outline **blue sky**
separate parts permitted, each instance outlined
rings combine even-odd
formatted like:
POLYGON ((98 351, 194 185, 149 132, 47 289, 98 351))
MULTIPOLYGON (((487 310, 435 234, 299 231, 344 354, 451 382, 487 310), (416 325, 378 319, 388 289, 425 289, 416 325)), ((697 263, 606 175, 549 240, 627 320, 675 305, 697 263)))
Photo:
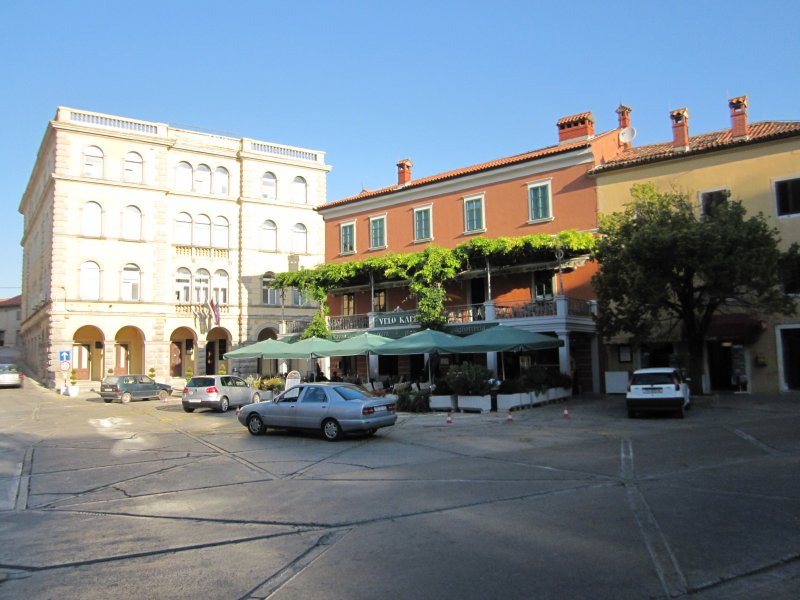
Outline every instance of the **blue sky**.
POLYGON ((364 2, 181 1, 143 0, 128 5, 101 1, 0 1, 0 64, 2 132, 0 147, 0 196, 5 234, 1 240, 0 299, 20 293, 22 217, 17 210, 47 124, 59 105, 323 150, 333 168, 328 180, 328 199, 333 200, 395 183, 397 160, 412 158, 415 178, 551 145, 557 141, 557 119, 591 109, 599 132, 616 126, 615 108, 622 102, 632 107, 638 145, 671 139, 669 110, 689 107, 691 134, 729 127, 728 97, 749 95, 751 120, 800 120, 800 39, 789 24, 798 23, 800 4, 796 0, 631 2, 442 1, 364 2))

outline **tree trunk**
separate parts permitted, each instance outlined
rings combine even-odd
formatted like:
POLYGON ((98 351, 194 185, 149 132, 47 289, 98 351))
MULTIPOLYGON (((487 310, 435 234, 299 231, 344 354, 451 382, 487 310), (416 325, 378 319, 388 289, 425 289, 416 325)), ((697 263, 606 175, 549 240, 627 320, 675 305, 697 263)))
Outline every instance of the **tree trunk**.
POLYGON ((689 363, 688 368, 690 380, 690 387, 692 395, 702 395, 702 389, 703 368, 704 360, 704 335, 695 335, 687 340, 689 352, 689 363))

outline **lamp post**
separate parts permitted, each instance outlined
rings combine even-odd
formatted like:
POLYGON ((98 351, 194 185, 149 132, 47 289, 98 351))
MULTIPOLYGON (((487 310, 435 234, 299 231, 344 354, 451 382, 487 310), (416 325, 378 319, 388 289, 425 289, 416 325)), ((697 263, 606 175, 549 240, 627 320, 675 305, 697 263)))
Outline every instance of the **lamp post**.
POLYGON ((564 256, 564 252, 562 248, 558 247, 555 251, 555 255, 558 262, 559 280, 559 295, 563 297, 563 268, 562 261, 564 256))

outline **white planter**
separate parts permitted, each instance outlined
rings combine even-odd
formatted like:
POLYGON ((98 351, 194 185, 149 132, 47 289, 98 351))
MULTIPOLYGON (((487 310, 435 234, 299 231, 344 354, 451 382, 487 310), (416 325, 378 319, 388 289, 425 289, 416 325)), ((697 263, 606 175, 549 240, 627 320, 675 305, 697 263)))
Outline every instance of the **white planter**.
POLYGON ((77 385, 70 385, 68 386, 67 387, 67 392, 69 396, 73 397, 78 396, 80 391, 80 387, 77 385))
POLYGON ((510 410, 524 406, 528 403, 528 392, 524 393, 500 394, 497 395, 497 411, 505 411, 510 410))
POLYGON ((530 403, 533 405, 539 405, 558 400, 567 398, 571 396, 571 391, 567 388, 549 388, 540 393, 533 392, 529 392, 530 398, 530 403))
POLYGON ((442 410, 453 411, 457 410, 457 405, 455 396, 451 395, 431 395, 429 399, 429 405, 431 410, 442 410))
POLYGON ((458 408, 462 411, 475 411, 483 413, 488 413, 491 409, 491 395, 477 396, 470 396, 458 395, 457 400, 458 408))

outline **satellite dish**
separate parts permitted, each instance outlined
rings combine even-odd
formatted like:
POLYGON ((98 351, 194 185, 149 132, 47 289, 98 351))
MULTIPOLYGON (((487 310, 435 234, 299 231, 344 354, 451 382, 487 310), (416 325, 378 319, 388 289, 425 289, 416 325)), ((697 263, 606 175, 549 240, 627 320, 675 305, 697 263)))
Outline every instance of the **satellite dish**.
POLYGON ((631 143, 634 139, 636 135, 636 130, 632 127, 626 127, 620 131, 619 136, 619 142, 626 144, 631 143))

